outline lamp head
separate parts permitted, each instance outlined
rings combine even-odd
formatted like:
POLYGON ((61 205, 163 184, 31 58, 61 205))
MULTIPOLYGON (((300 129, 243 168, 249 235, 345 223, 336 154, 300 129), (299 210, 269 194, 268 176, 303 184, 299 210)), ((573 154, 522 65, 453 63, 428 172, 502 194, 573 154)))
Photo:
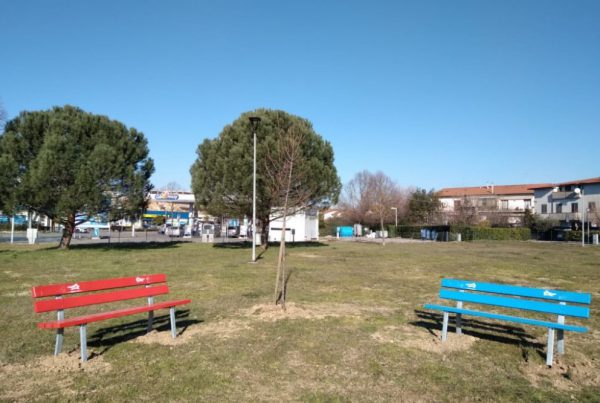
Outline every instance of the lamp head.
POLYGON ((256 130, 261 120, 261 118, 256 116, 250 116, 249 119, 251 126, 253 130, 256 130))
POLYGON ((582 189, 578 187, 574 189, 574 191, 577 195, 581 195, 582 189))

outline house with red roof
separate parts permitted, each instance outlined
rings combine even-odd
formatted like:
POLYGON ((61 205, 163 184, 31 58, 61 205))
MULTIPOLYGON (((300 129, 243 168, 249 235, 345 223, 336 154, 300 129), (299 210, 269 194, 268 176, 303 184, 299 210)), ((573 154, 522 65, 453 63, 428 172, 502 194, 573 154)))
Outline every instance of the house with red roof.
POLYGON ((514 225, 521 225, 526 210, 533 211, 535 202, 533 186, 542 186, 542 184, 520 184, 518 185, 490 185, 475 187, 458 187, 441 189, 437 193, 448 222, 459 222, 467 216, 475 223, 487 220, 495 224, 514 225))

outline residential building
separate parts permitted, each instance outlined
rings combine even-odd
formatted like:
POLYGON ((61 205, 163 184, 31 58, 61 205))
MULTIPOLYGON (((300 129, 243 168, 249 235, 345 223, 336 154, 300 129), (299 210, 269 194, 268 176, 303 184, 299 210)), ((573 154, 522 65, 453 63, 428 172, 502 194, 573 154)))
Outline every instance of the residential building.
POLYGON ((467 187, 445 188, 437 192, 442 207, 442 211, 446 217, 446 222, 466 222, 472 224, 486 220, 494 224, 498 224, 516 226, 521 224, 526 210, 533 210, 535 202, 533 187, 539 185, 531 184, 521 184, 517 185, 491 185, 476 187, 467 187))
POLYGON ((600 226, 600 177, 592 178, 552 184, 532 186, 534 193, 535 201, 535 211, 540 217, 558 221, 561 227, 576 229, 580 229, 584 220, 587 226, 588 221, 593 228, 600 226))

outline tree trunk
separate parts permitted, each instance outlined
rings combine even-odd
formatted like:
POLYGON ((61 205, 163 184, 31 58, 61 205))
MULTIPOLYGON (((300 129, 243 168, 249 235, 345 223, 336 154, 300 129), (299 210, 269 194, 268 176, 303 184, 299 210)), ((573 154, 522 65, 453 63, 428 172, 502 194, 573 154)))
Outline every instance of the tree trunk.
POLYGON ((261 228, 261 244, 264 250, 268 249, 269 221, 269 217, 265 217, 267 218, 260 218, 261 228))
POLYGON ((283 221, 282 226, 280 243, 278 259, 278 263, 276 280, 275 285, 275 294, 274 296, 275 304, 281 303, 283 309, 285 310, 285 249, 286 245, 285 243, 286 227, 287 211, 284 211, 283 221))
POLYGON ((62 235, 59 246, 60 249, 68 249, 75 229, 75 214, 69 214, 63 230, 62 235))
POLYGON ((291 183, 294 164, 293 159, 289 164, 289 174, 288 174, 285 198, 283 209, 283 216, 281 234, 279 253, 276 286, 275 293, 276 297, 279 295, 279 298, 276 298, 276 303, 281 303, 282 308, 285 312, 286 292, 287 282, 285 272, 285 257, 286 235, 286 226, 288 210, 289 195, 291 187, 291 183))
POLYGON ((383 217, 382 215, 380 221, 381 227, 382 245, 385 246, 385 237, 384 224, 383 217))

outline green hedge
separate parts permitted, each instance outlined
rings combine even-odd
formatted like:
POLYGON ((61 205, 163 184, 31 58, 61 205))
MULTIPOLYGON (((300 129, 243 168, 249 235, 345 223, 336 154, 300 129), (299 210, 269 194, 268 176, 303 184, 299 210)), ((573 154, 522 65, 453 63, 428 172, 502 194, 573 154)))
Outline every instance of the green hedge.
MULTIPOLYGON (((462 241, 483 240, 527 240, 531 239, 531 230, 528 228, 498 228, 470 226, 404 226, 398 226, 398 233, 401 237, 406 238, 421 239, 421 229, 425 228, 436 231, 438 240, 445 240, 445 232, 450 232, 448 237, 451 241, 457 239, 457 234, 461 234, 462 241)), ((390 230, 390 237, 392 233, 390 230)))
MULTIPOLYGON (((576 241, 581 242, 582 236, 581 231, 567 231, 565 232, 566 236, 565 237, 567 241, 576 241)), ((595 230, 590 232, 590 236, 588 238, 587 230, 585 236, 585 241, 586 243, 590 243, 592 242, 592 238, 594 234, 600 234, 600 231, 595 230)))

